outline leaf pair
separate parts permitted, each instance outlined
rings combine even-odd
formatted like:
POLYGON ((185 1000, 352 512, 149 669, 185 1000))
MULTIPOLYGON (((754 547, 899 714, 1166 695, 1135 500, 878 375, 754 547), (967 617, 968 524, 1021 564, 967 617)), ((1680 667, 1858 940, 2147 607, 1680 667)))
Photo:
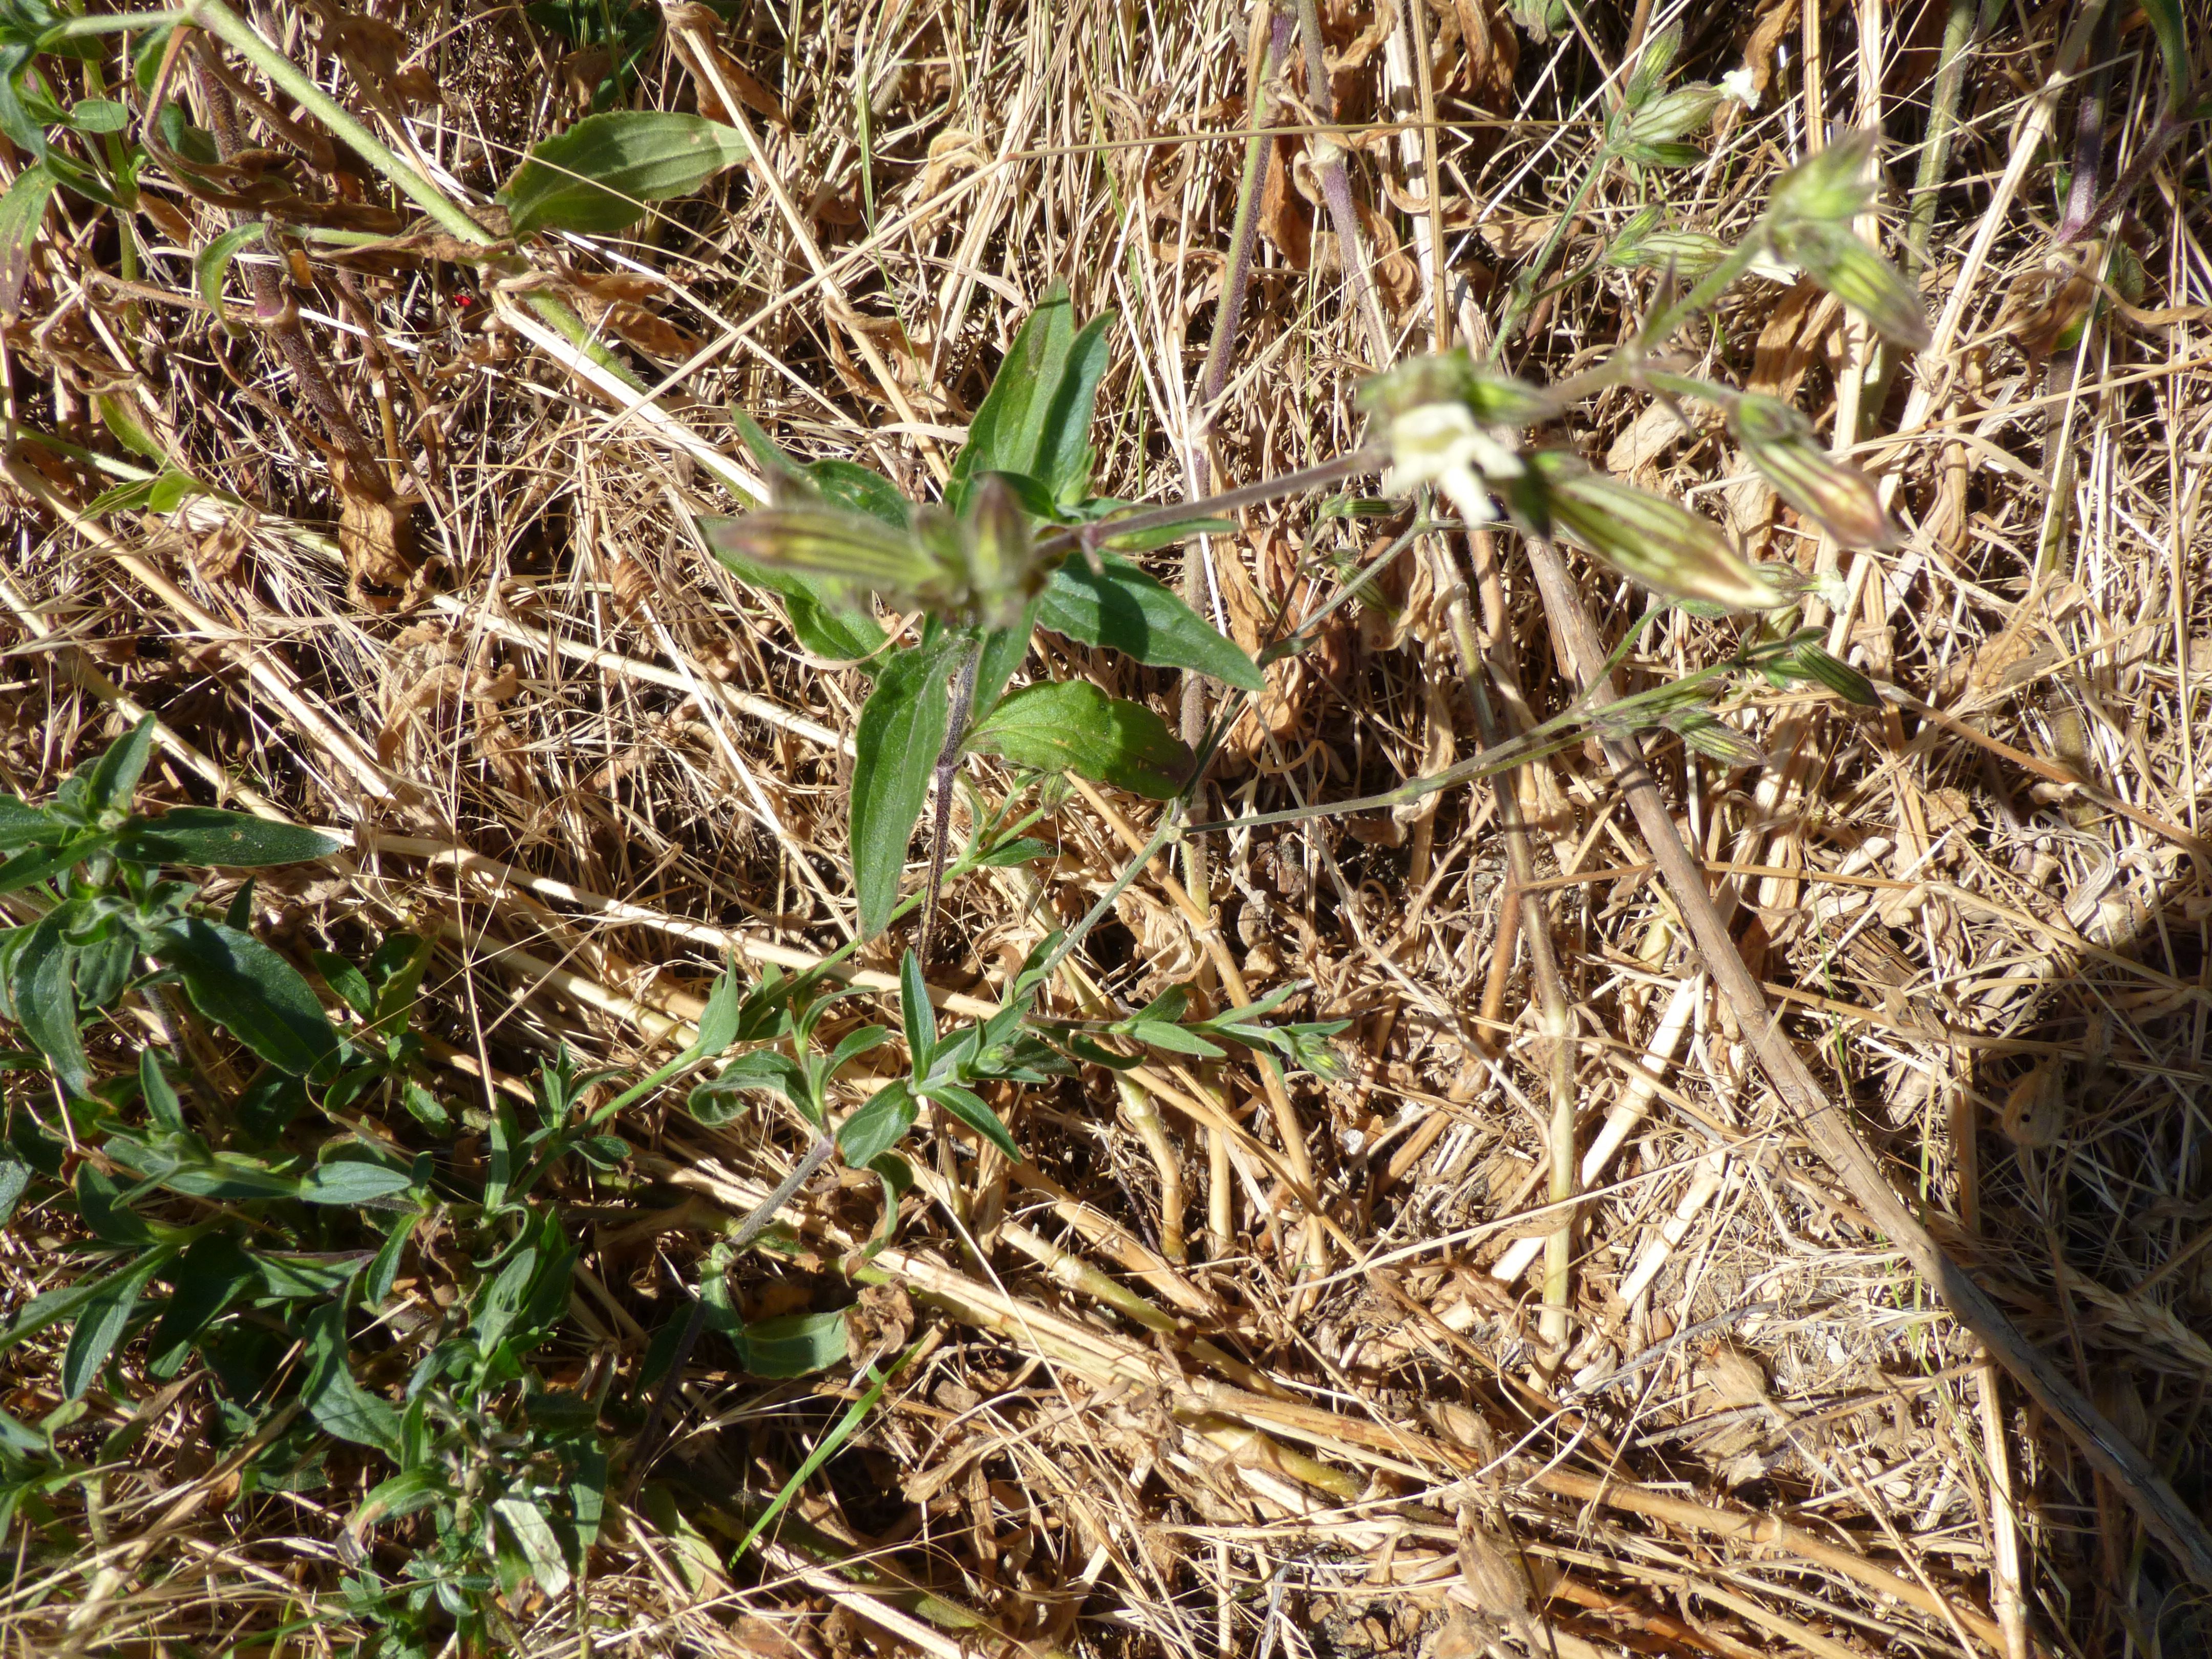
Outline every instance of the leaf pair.
MULTIPOLYGON (((781 594, 801 644, 834 660, 876 656, 875 685, 859 720, 850 811, 855 891, 863 933, 880 933, 896 908, 908 845, 943 759, 967 749, 1046 771, 1070 770, 1160 799, 1178 793, 1193 762, 1189 751, 1148 708, 1070 684, 1033 685, 1000 700, 1036 626, 1159 666, 1200 672, 1248 690, 1261 687, 1261 672, 1243 652, 1142 569, 1109 553, 1093 562, 1040 554, 1034 526, 1097 523, 1108 543, 1115 503, 1091 497, 1089 428, 1106 358, 1103 318, 1077 329, 1065 289, 1049 293, 1018 333, 955 459, 943 507, 911 507, 883 479, 845 461, 794 462, 740 412, 737 428, 769 477, 775 505, 738 519, 702 520, 702 539, 740 580, 781 594), (867 592, 930 613, 920 643, 882 659, 883 632, 861 605, 867 592)), ((1215 527, 1194 520, 1180 534, 1215 527)))

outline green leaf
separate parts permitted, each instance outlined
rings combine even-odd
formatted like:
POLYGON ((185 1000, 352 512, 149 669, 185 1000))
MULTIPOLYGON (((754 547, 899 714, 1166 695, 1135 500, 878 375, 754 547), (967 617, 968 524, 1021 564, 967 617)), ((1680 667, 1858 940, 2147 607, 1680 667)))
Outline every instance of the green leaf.
POLYGON ((737 1057, 715 1078, 698 1085, 689 1094, 686 1109, 698 1121, 714 1127, 727 1122, 744 1109, 743 1097, 752 1091, 771 1088, 779 1090, 803 1108, 808 1097, 805 1072, 794 1060, 775 1050, 763 1049, 737 1057))
POLYGON ((15 797, 0 795, 0 852, 11 852, 29 845, 52 843, 69 835, 70 827, 52 817, 47 812, 15 797))
POLYGON ((715 980, 698 1022, 698 1036, 688 1052, 698 1058, 712 1058, 722 1054, 736 1041, 739 1031, 744 993, 742 977, 733 961, 715 980))
POLYGON ((82 1096, 90 1091, 88 1062, 78 1029, 76 999, 72 976, 74 953, 62 938, 75 908, 66 905, 48 914, 36 927, 15 961, 10 989, 19 1024, 69 1093, 82 1096))
POLYGON ((130 1267, 104 1280, 83 1303, 63 1359, 59 1380, 64 1400, 76 1401, 88 1389, 125 1331, 147 1284, 167 1266, 176 1252, 163 1248, 149 1253, 130 1267))
POLYGON ((189 917, 164 929, 151 941, 154 953, 178 969, 194 1006, 274 1066, 315 1082, 326 1082, 338 1069, 341 1043, 303 976, 287 960, 249 934, 222 924, 189 917))
POLYGON ((1017 764, 1051 772, 1067 770, 1156 799, 1170 799, 1180 792, 1195 762, 1191 751, 1154 712, 1139 703, 1112 698, 1088 681, 1069 681, 1028 686, 1007 696, 968 738, 967 749, 1000 755, 1017 764))
MULTIPOLYGON (((87 516, 96 520, 120 511, 136 511, 149 507, 158 478, 149 477, 117 485, 100 493, 82 509, 87 516)), ((4 256, 4 249, 0 247, 0 256, 4 256)))
POLYGON ((316 860, 342 851, 343 842, 301 826, 214 808, 177 807, 158 818, 135 819, 123 828, 116 844, 117 855, 134 861, 234 868, 259 867, 316 860))
POLYGON ((880 934, 896 905, 909 841, 924 805, 951 717, 946 676, 963 641, 957 635, 941 631, 931 642, 895 656, 884 669, 859 719, 850 803, 850 839, 860 928, 865 938, 880 934))
POLYGON ((88 835, 82 832, 56 846, 27 848, 0 865, 0 893, 13 892, 53 877, 112 845, 115 836, 104 832, 88 835))
POLYGON ((310 963, 326 984, 350 1008, 366 1020, 371 1016, 374 1006, 374 994, 365 974, 355 964, 332 953, 313 950, 308 953, 310 963))
POLYGON ((1130 1033, 1136 1040, 1152 1047, 1173 1052, 1203 1057, 1217 1057, 1224 1053, 1220 1048, 1181 1026, 1156 1020, 1140 1020, 1133 1023, 1130 1033))
POLYGON ((397 1218, 367 1272, 361 1290, 362 1305, 372 1312, 380 1311, 395 1281, 403 1255, 422 1217, 420 1212, 404 1212, 397 1218))
POLYGON ((139 1061, 140 1091, 152 1121, 163 1131, 177 1135, 187 1132, 179 1097, 162 1066, 158 1051, 149 1048, 141 1052, 139 1061))
POLYGON ((171 514, 189 496, 216 494, 197 478, 173 468, 165 468, 154 481, 148 493, 146 505, 150 512, 165 515, 171 514))
POLYGON ((127 807, 150 757, 156 723, 155 717, 148 714, 105 750, 93 767, 87 787, 86 811, 94 817, 117 806, 127 807))
POLYGON ((902 531, 910 527, 913 507, 890 482, 869 468, 832 457, 802 465, 801 471, 825 499, 854 509, 884 522, 888 527, 902 531))
POLYGON ((397 1459, 400 1452, 400 1415, 388 1401, 363 1389, 352 1375, 345 1323, 345 1306, 342 1300, 331 1300, 309 1316, 307 1349, 310 1370, 301 1392, 309 1412, 325 1431, 349 1443, 371 1447, 397 1459))
POLYGON ((1071 557, 1054 572, 1044 592, 1037 617, 1038 625, 1083 643, 1109 647, 1149 665, 1194 670, 1231 686, 1256 692, 1265 683, 1259 667, 1235 644, 1200 617, 1180 598, 1133 563, 1106 553, 1100 571, 1093 573, 1083 561, 1071 557))
POLYGON ((928 1090, 927 1097, 942 1105, 956 1117, 999 1147, 1012 1161, 1021 1162, 1021 1152, 1001 1120, 981 1097, 957 1085, 939 1084, 928 1090))
POLYGON ((93 402, 103 424, 119 444, 138 455, 159 464, 165 460, 165 453, 157 440, 147 430, 137 412, 124 397, 115 394, 97 394, 93 402))
POLYGON ((307 1202, 330 1206, 360 1206, 408 1188, 413 1182, 410 1172, 361 1158, 337 1158, 320 1165, 301 1180, 298 1195, 307 1202))
POLYGON ((991 708, 998 701, 1010 678, 1027 656, 1042 596, 1030 602, 1012 626, 991 629, 983 635, 977 657, 977 667, 970 708, 971 714, 991 708))
POLYGON ((95 135, 118 132, 129 126, 131 118, 128 107, 120 102, 109 99, 88 98, 76 101, 70 112, 70 125, 79 132, 95 135))
POLYGON ((223 302, 223 290, 228 269, 242 249, 263 237, 266 224, 258 220, 240 224, 220 234, 194 256, 194 272, 201 297, 207 302, 219 323, 228 329, 235 329, 223 302))
MULTIPOLYGON (((0 199, 0 320, 12 320, 19 309, 22 289, 30 270, 31 252, 40 232, 47 204, 59 185, 55 174, 41 161, 36 161, 21 170, 0 199)), ((0 73, 0 92, 4 92, 7 76, 0 73)), ((37 155, 43 143, 37 146, 22 146, 37 155)))
POLYGON ((191 1343, 257 1276, 252 1262, 234 1237, 217 1232, 196 1240, 167 1275, 175 1288, 153 1331, 149 1343, 149 1365, 156 1376, 170 1376, 179 1369, 191 1343))
POLYGON ((903 1139, 915 1121, 919 1108, 906 1081, 897 1079, 876 1092, 837 1129, 837 1142, 847 1165, 855 1169, 866 1169, 903 1139))
POLYGON ((789 1316, 751 1323, 743 1328, 741 1346, 746 1372, 763 1378, 793 1378, 823 1370, 842 1361, 848 1352, 846 1325, 842 1311, 789 1316))
POLYGON ((72 1185, 80 1219, 96 1238, 107 1244, 132 1248, 153 1244, 155 1236, 146 1222, 123 1206, 124 1193, 112 1180, 88 1162, 79 1164, 72 1185))
POLYGON ((910 1070, 918 1078, 927 1073, 937 1049, 935 1012, 928 997, 927 984, 916 954, 911 948, 902 954, 900 973, 902 1029, 909 1051, 910 1070))
POLYGON ((825 1079, 832 1078, 853 1060, 876 1048, 890 1040, 890 1033, 881 1025, 869 1024, 856 1029, 841 1038, 822 1068, 821 1075, 825 1079))
POLYGON ((821 498, 880 520, 898 532, 914 523, 914 507, 888 477, 847 460, 795 460, 761 428, 761 422, 733 404, 730 409, 730 422, 765 474, 808 482, 821 498))
POLYGON ((1074 328, 1072 302, 1064 284, 1048 292, 1018 334, 970 426, 968 441, 956 459, 945 493, 945 506, 957 515, 964 509, 978 475, 990 471, 1021 474, 1039 479, 1058 501, 1073 501, 1085 493, 1091 460, 1087 440, 1097 387, 1105 365, 1104 317, 1095 319, 1079 333, 1074 328))
POLYGON ((691 115, 627 111, 590 116, 532 148, 523 164, 498 195, 508 210, 512 234, 520 239, 548 228, 594 234, 618 232, 642 216, 647 204, 691 194, 717 173, 747 159, 744 141, 734 129, 691 115))
POLYGON ((33 1171, 29 1164, 11 1147, 0 1146, 0 1227, 4 1227, 11 1219, 28 1185, 33 1171))
POLYGON ((2179 112, 2191 90, 2191 64, 2184 14, 2179 0, 2141 0, 2142 9, 2156 39, 2166 72, 2168 83, 2168 111, 2179 112))
POLYGON ((524 1497, 510 1495, 495 1499, 489 1507, 516 1543, 528 1564, 532 1576, 548 1596, 558 1597, 573 1581, 559 1540, 544 1510, 534 1502, 524 1497))

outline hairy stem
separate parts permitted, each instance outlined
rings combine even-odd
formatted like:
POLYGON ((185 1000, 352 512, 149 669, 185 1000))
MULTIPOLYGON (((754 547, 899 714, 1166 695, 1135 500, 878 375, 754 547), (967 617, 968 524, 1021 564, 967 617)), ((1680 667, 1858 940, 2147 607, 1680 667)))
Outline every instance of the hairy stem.
POLYGON ((1334 95, 1328 68, 1318 0, 1295 0, 1312 113, 1323 130, 1316 131, 1308 143, 1338 240, 1339 263, 1365 325, 1373 366, 1377 371, 1389 368, 1395 355, 1390 326, 1367 268, 1357 209, 1352 191, 1344 146, 1326 127, 1334 120, 1334 95))
POLYGON ((1940 52, 1931 106, 1917 167, 1905 239, 1911 272, 1925 270, 1941 185, 1946 173, 1966 67, 1981 30, 1981 15, 1990 0, 1951 0, 1940 52))
POLYGON ((939 905, 939 891, 946 860, 952 790, 972 707, 982 645, 980 636, 963 659, 954 683, 945 738, 935 763, 930 868, 925 892, 925 912, 917 954, 926 967, 929 961, 939 905))

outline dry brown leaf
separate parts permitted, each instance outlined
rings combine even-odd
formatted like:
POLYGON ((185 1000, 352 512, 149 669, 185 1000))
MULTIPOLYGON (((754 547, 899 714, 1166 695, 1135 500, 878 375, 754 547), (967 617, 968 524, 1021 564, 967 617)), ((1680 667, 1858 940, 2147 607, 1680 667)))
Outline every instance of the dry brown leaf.
POLYGON ((756 1615, 748 1614, 739 1618, 728 1632, 741 1650, 758 1659, 818 1659, 817 1650, 805 1639, 801 1626, 795 1619, 782 1625, 756 1615))
POLYGON ((1539 252, 1558 222, 1556 216, 1515 217, 1494 215, 1482 221, 1478 229, 1485 244, 1503 258, 1521 259, 1531 257, 1539 252))
POLYGON ((1258 211, 1261 233, 1281 252, 1285 264, 1296 270, 1308 270, 1312 264, 1313 211, 1292 184, 1296 161, 1304 156, 1303 145, 1292 138, 1278 138, 1273 165, 1269 167, 1258 211))
MULTIPOLYGON (((1408 189, 1401 185, 1386 171, 1380 175, 1385 192, 1393 206, 1409 216, 1427 219, 1430 216, 1430 208, 1425 196, 1416 196, 1408 189)), ((1465 230, 1474 222, 1474 205, 1466 198, 1444 195, 1442 203, 1442 222, 1446 231, 1465 230)))
POLYGON ((1759 14, 1746 48, 1744 65, 1749 70, 1754 92, 1763 94, 1771 82, 1776 50, 1786 32, 1798 17, 1802 0, 1769 0, 1768 6, 1759 14))
POLYGON ((1657 460, 1678 443, 1695 438, 1697 433, 1686 428, 1677 410, 1690 412, 1684 405, 1656 400, 1643 410, 1633 422, 1615 438, 1606 456, 1606 469, 1615 476, 1647 487, 1657 479, 1657 460))
POLYGON ((1793 400, 1829 327, 1842 316, 1841 302, 1808 278, 1799 281, 1780 298, 1756 342, 1749 390, 1786 401, 1793 400))
POLYGON ((934 198, 955 173, 971 172, 983 164, 986 159, 979 136, 965 129, 948 126, 933 136, 928 147, 918 189, 919 198, 926 202, 934 198))
POLYGON ((1368 21, 1344 46, 1325 53, 1325 63, 1333 76, 1361 68, 1371 55, 1383 46, 1397 21, 1397 9, 1394 0, 1382 0, 1382 3, 1368 8, 1368 21))
POLYGON ((649 356, 667 362, 679 362, 697 354, 703 343, 700 337, 641 307, 624 304, 611 307, 606 317, 607 325, 629 343, 649 356))
POLYGON ((249 530, 255 516, 248 510, 241 510, 201 539, 194 551, 193 564, 199 574, 210 582, 227 582, 235 578, 243 565, 250 545, 249 530))
POLYGON ((1427 0, 1440 25, 1432 31, 1431 52, 1439 88, 1462 94, 1489 112, 1499 113, 1510 107, 1519 54, 1518 38, 1499 0, 1427 0))
POLYGON ((137 206, 173 243, 184 247, 192 246, 195 239, 192 225, 187 216, 173 204, 160 197, 147 191, 141 191, 137 206))
POLYGON ((325 43, 341 56, 358 79, 371 90, 382 93, 406 108, 439 102, 440 90, 434 76, 425 65, 404 66, 410 48, 406 35, 396 24, 366 14, 353 14, 330 19, 325 43))
POLYGON ((330 465, 340 496, 339 544, 349 572, 349 596, 366 609, 383 612, 395 608, 418 570, 411 501, 395 495, 380 473, 373 471, 357 478, 343 460, 334 457, 330 465))
MULTIPOLYGON (((717 48, 714 54, 715 66, 724 87, 741 103, 779 128, 788 131, 791 125, 781 100, 773 89, 726 52, 717 48)), ((702 87, 700 102, 701 113, 708 119, 726 120, 728 113, 709 81, 702 87)))
POLYGON ((599 86, 613 71, 614 61, 611 54, 605 46, 594 46, 571 52, 561 59, 558 66, 564 90, 571 103, 588 110, 599 86))

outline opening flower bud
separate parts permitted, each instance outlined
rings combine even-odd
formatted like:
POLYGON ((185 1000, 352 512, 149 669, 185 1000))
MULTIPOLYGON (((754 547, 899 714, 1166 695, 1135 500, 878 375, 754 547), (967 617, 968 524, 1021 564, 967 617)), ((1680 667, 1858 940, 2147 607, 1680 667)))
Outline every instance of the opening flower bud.
POLYGON ((1451 401, 1420 405, 1395 417, 1388 431, 1393 464, 1385 480, 1386 493, 1405 495, 1421 483, 1437 483, 1468 522, 1480 522, 1498 518, 1484 479, 1514 480, 1523 473, 1522 460, 1513 451, 1485 431, 1464 403, 1451 401))

